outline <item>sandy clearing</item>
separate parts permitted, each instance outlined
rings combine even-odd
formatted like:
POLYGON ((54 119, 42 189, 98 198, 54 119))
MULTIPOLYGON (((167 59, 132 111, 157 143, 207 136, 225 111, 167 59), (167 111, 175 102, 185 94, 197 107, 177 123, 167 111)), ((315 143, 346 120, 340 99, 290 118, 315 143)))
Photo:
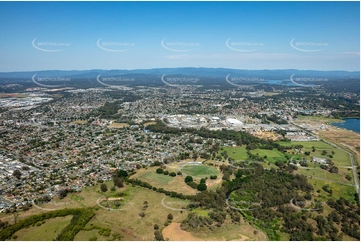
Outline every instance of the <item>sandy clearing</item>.
POLYGON ((108 127, 109 128, 120 128, 129 127, 130 125, 126 123, 116 123, 115 122, 111 123, 108 127))
POLYGON ((204 239, 197 238, 195 237, 190 233, 181 229, 180 227, 180 223, 172 223, 165 228, 164 228, 162 232, 164 239, 170 238, 169 239, 169 240, 174 241, 201 241, 204 239))

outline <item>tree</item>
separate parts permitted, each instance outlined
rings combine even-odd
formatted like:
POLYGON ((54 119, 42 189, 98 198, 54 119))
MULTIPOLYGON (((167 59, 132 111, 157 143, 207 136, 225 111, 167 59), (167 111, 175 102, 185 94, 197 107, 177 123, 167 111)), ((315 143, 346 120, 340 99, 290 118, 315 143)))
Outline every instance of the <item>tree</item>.
POLYGON ((102 184, 101 184, 100 188, 102 192, 106 192, 108 189, 106 184, 104 183, 102 184))
POLYGON ((117 177, 115 177, 113 181, 114 185, 115 186, 120 187, 118 188, 124 187, 123 180, 117 177))
POLYGON ((190 182, 194 181, 193 180, 192 176, 187 176, 185 179, 186 184, 187 183, 190 182))
POLYGON ((158 168, 157 170, 156 168, 156 173, 161 174, 164 172, 162 168, 158 168))
POLYGON ((160 241, 164 241, 164 238, 162 234, 159 230, 157 230, 154 232, 155 238, 155 240, 160 241))
POLYGON ((15 177, 18 179, 20 179, 22 174, 21 173, 19 170, 14 170, 13 175, 15 177))
POLYGON ((173 215, 172 214, 168 214, 168 217, 167 215, 168 220, 172 220, 173 219, 173 215))
POLYGON ((123 170, 119 170, 118 173, 118 177, 124 177, 124 178, 128 176, 128 175, 127 171, 123 170))
POLYGON ((198 154, 197 153, 194 153, 193 152, 192 157, 194 160, 195 162, 197 160, 198 156, 198 154))
POLYGON ((170 171, 169 176, 175 177, 177 174, 175 172, 171 172, 170 171))
POLYGON ((206 184, 205 183, 201 183, 197 186, 197 190, 201 191, 205 191, 207 188, 206 184))
POLYGON ((159 225, 155 224, 154 226, 154 230, 159 230, 159 225))
POLYGON ((230 180, 230 174, 231 173, 227 172, 223 175, 222 180, 230 180))
POLYGON ((277 160, 275 163, 275 165, 281 168, 281 167, 285 166, 285 163, 283 161, 277 160))
POLYGON ((0 219, 0 229, 3 229, 9 226, 8 222, 6 221, 7 222, 2 222, 0 219))
POLYGON ((59 195, 60 199, 62 199, 66 197, 68 192, 66 189, 63 189, 59 191, 59 195))

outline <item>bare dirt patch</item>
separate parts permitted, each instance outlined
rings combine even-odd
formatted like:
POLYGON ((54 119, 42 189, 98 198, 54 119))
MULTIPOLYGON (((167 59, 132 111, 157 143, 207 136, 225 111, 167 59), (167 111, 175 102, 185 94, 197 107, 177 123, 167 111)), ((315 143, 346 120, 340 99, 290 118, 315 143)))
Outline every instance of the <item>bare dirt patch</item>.
POLYGON ((172 223, 162 230, 163 238, 175 241, 199 241, 204 240, 193 236, 190 232, 185 231, 180 228, 180 223, 172 223))
POLYGON ((115 122, 111 123, 108 127, 109 128, 123 128, 131 126, 130 125, 126 123, 116 123, 115 122))
POLYGON ((147 126, 156 124, 156 122, 152 122, 154 121, 150 122, 144 123, 145 128, 147 126))

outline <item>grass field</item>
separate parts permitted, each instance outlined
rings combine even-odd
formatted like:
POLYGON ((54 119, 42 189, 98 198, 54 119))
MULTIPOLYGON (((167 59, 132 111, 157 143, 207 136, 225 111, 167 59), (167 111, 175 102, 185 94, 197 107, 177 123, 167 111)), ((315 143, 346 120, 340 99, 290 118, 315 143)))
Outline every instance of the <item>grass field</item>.
POLYGON ((303 122, 307 121, 322 123, 341 122, 342 122, 342 119, 330 118, 329 118, 322 116, 305 116, 299 115, 298 114, 297 119, 294 120, 295 123, 300 122, 305 123, 303 122))
POLYGON ((324 202, 325 202, 330 198, 332 198, 336 200, 342 197, 352 202, 354 202, 354 195, 356 192, 355 187, 351 186, 348 186, 340 184, 333 182, 328 182, 326 181, 313 178, 309 178, 309 182, 314 188, 315 193, 318 189, 320 191, 319 196, 318 194, 317 200, 324 202), (321 188, 325 185, 329 185, 332 190, 332 195, 326 192, 321 188))
MULTIPOLYGON (((260 157, 262 157, 267 156, 266 160, 272 163, 273 163, 278 160, 285 161, 287 161, 284 154, 281 152, 275 149, 271 150, 259 149, 249 151, 253 154, 257 154, 258 153, 260 157)), ((235 147, 237 148, 229 147, 222 147, 224 151, 226 151, 229 156, 237 161, 243 161, 249 158, 247 154, 247 149, 246 151, 245 146, 240 146, 242 147, 235 147)))
MULTIPOLYGON (((153 186, 157 187, 158 188, 162 187, 166 190, 173 191, 185 194, 186 195, 192 195, 196 194, 197 191, 188 186, 184 183, 184 176, 181 176, 177 175, 176 177, 172 177, 168 175, 158 174, 156 173, 156 169, 160 167, 149 167, 149 168, 137 170, 137 173, 132 176, 131 178, 136 178, 146 182, 153 186), (184 184, 184 186, 183 186, 179 184, 184 184)), ((176 170, 177 166, 175 166, 167 165, 167 171, 172 172, 172 171, 176 172, 176 170)))
POLYGON ((40 225, 41 226, 35 226, 23 229, 15 233, 14 235, 17 236, 16 240, 23 241, 38 241, 36 240, 48 241, 55 240, 57 236, 62 230, 64 228, 70 223, 72 216, 68 215, 70 216, 53 218, 51 219, 45 220, 45 223, 40 225))
POLYGON ((336 166, 350 166, 351 164, 349 155, 345 152, 334 147, 324 142, 320 141, 314 141, 310 142, 277 142, 280 144, 285 146, 296 145, 302 145, 303 147, 302 151, 311 151, 310 155, 307 159, 309 161, 310 157, 314 156, 322 158, 329 158, 334 162, 336 166), (327 153, 328 154, 324 155, 321 154, 324 149, 327 153), (333 158, 327 156, 332 154, 334 151, 333 158), (315 147, 315 152, 312 152, 312 147, 315 147))
POLYGON ((144 173, 137 177, 138 178, 145 181, 149 180, 154 181, 160 185, 166 185, 171 183, 174 179, 175 178, 168 175, 160 174, 159 174, 154 171, 151 171, 144 173))
MULTIPOLYGON (((161 202, 166 195, 138 187, 127 186, 126 191, 130 194, 129 207, 127 210, 117 210, 109 211, 99 208, 95 216, 89 223, 105 228, 110 228, 113 233, 121 234, 125 240, 154 240, 154 224, 158 224, 162 229, 169 213, 173 214, 173 220, 179 222, 187 216, 187 212, 174 211, 163 206, 161 202), (144 209, 143 208, 145 200, 148 204, 148 208, 144 209), (145 217, 140 217, 138 213, 145 212, 145 217)), ((173 207, 184 202, 183 200, 167 197, 166 204, 171 203, 173 207)), ((76 239, 89 239, 85 237, 92 235, 89 233, 85 233, 84 237, 80 238, 76 237, 76 239)), ((78 235, 82 237, 82 234, 78 235)))
POLYGON ((105 241, 111 238, 112 237, 106 237, 99 234, 97 229, 92 229, 94 230, 85 231, 83 230, 81 231, 75 236, 74 241, 89 241, 90 238, 94 238, 96 237, 98 241, 105 241))
POLYGON ((360 154, 359 150, 360 146, 360 134, 357 133, 349 130, 336 128, 334 127, 330 127, 329 130, 318 131, 318 135, 321 137, 335 143, 339 144, 339 146, 354 153, 354 157, 360 164, 360 154))
POLYGON ((252 155, 253 154, 257 154, 261 157, 267 156, 268 157, 264 159, 272 163, 276 162, 277 160, 286 161, 287 161, 285 154, 275 149, 271 150, 261 149, 254 149, 256 150, 251 150, 252 155))
POLYGON ((244 161, 245 160, 248 158, 247 151, 245 148, 245 146, 240 146, 242 147, 234 147, 236 148, 230 147, 222 147, 224 151, 226 151, 229 156, 230 157, 236 160, 244 161))
POLYGON ((199 178, 203 178, 208 177, 208 179, 211 175, 215 175, 219 176, 219 171, 215 168, 210 166, 200 165, 186 165, 181 168, 181 172, 187 175, 193 176, 199 178))
POLYGON ((223 241, 238 240, 258 240, 267 241, 267 235, 260 230, 255 236, 254 232, 256 228, 246 222, 242 221, 240 225, 236 224, 228 223, 230 224, 224 224, 224 227, 220 228, 216 227, 214 231, 211 232, 207 229, 202 228, 198 229, 191 230, 191 234, 192 234, 204 240, 219 240, 223 241))

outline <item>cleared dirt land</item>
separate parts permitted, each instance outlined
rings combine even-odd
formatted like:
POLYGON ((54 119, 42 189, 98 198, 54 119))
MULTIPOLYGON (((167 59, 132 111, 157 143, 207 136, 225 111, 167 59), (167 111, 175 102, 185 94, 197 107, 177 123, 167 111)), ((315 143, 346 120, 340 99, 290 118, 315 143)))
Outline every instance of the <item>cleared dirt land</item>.
POLYGON ((87 120, 76 120, 72 122, 70 123, 72 124, 86 124, 87 122, 87 120))
POLYGON ((190 233, 181 229, 180 227, 180 223, 173 223, 168 226, 162 231, 163 235, 164 238, 167 239, 174 241, 200 241, 204 239, 197 238, 195 237, 190 233))
POLYGON ((112 123, 107 127, 110 128, 120 128, 129 127, 130 125, 126 123, 118 123, 114 122, 112 123))

